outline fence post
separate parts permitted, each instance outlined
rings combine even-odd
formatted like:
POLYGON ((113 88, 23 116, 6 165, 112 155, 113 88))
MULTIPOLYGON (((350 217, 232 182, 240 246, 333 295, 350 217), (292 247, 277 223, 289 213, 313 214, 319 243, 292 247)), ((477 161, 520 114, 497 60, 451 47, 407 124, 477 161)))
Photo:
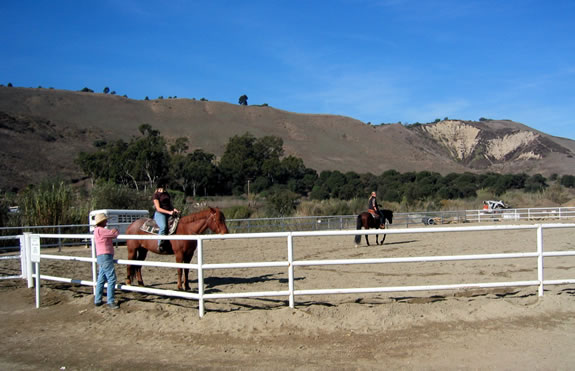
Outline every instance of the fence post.
POLYGON ((197 270, 198 286, 198 292, 199 314, 201 319, 204 315, 204 297, 203 299, 204 291, 203 265, 203 242, 202 238, 197 238, 197 248, 198 252, 197 256, 198 272, 197 270))
POLYGON ((538 224, 537 231, 537 242, 538 264, 538 276, 539 284, 538 295, 543 296, 544 287, 543 286, 543 279, 544 281, 543 266, 544 261, 543 258, 543 241, 542 226, 538 224))
POLYGON ((26 276, 27 280, 28 288, 30 288, 34 287, 33 274, 33 270, 32 266, 31 257, 30 238, 31 232, 24 232, 24 239, 23 237, 24 243, 25 258, 26 270, 26 276))
MULTIPOLYGON (((58 238, 58 252, 61 252, 62 250, 62 239, 60 238, 58 238)), ((58 226, 58 234, 61 235, 61 226, 58 226)))
POLYGON ((292 310, 295 306, 294 293, 294 277, 293 254, 293 237, 290 231, 287 238, 288 252, 288 281, 289 301, 289 305, 292 310))
POLYGON ((93 294, 95 297, 96 293, 97 277, 97 272, 96 268, 97 264, 96 259, 97 259, 96 255, 95 242, 93 237, 90 239, 91 243, 91 256, 94 260, 92 263, 92 270, 93 290, 93 294))
POLYGON ((30 250, 29 249, 30 255, 29 253, 31 263, 33 263, 34 267, 35 278, 36 308, 40 308, 40 255, 41 247, 40 236, 37 234, 29 234, 28 238, 30 250))
POLYGON ((28 277, 28 264, 27 257, 28 255, 26 251, 26 239, 25 235, 21 235, 19 236, 20 246, 20 256, 21 274, 21 278, 23 279, 27 279, 28 277))

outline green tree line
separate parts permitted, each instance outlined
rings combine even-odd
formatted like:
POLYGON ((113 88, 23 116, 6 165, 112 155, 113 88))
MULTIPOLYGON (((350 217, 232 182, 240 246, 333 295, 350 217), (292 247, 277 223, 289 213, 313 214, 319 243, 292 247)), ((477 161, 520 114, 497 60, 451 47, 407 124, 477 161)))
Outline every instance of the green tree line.
MULTIPOLYGON (((294 156, 284 156, 283 139, 273 136, 255 137, 249 133, 234 136, 229 139, 221 158, 218 162, 215 155, 198 149, 190 153, 187 138, 178 138, 170 144, 160 134, 147 123, 139 127, 140 135, 127 142, 120 140, 111 143, 97 142, 97 152, 81 153, 76 161, 91 179, 117 183, 137 189, 151 189, 159 179, 167 179, 173 189, 179 190, 188 196, 242 195, 249 192, 270 197, 282 192, 288 192, 292 198, 307 197, 313 200, 365 198, 373 189, 378 192, 380 199, 391 202, 411 202, 425 200, 476 198, 478 190, 485 189, 497 195, 515 189, 530 192, 540 192, 547 188, 549 180, 542 175, 482 173, 453 173, 445 175, 428 171, 401 173, 395 170, 388 170, 379 175, 369 173, 359 174, 355 172, 323 171, 318 174, 316 170, 306 167, 302 159, 294 156)), ((559 177, 555 175, 552 180, 557 180, 565 187, 575 187, 575 177, 570 175, 559 177)))

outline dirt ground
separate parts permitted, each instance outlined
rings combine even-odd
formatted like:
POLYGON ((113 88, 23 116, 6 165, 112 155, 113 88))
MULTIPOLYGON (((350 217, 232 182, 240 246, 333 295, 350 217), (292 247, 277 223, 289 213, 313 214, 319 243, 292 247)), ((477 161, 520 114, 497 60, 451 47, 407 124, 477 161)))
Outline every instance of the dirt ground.
MULTIPOLYGON (((24 280, 2 280, 0 284, 0 312, 2 316, 2 346, 0 370, 209 369, 291 369, 314 370, 349 369, 555 369, 572 369, 575 361, 575 285, 546 286, 544 297, 538 297, 536 287, 406 292, 375 294, 296 296, 296 309, 289 308, 287 297, 212 300, 206 302, 206 315, 199 319, 197 301, 173 297, 164 297, 118 290, 120 310, 93 306, 92 287, 42 280, 40 309, 35 309, 35 290, 27 288, 24 280)), ((525 259, 322 266, 295 268, 295 289, 342 288, 516 281, 537 280, 536 258, 525 259)), ((294 260, 308 260, 478 254, 536 251, 536 234, 534 230, 388 235, 384 246, 354 247, 352 236, 296 238, 294 242, 294 260)), ((287 268, 212 269, 205 272, 205 293, 287 290, 287 268)), ((222 240, 205 242, 205 263, 272 261, 284 260, 287 255, 286 241, 282 239, 222 240)), ((41 274, 91 280, 91 263, 42 260, 41 274)), ((574 229, 544 230, 545 251, 561 251, 575 248, 574 229)), ((575 257, 545 258, 545 279, 573 279, 575 257)), ((143 267, 145 286, 176 289, 175 269, 143 267)), ((59 253, 54 249, 41 252, 57 255, 90 256, 90 249, 72 246, 59 253)), ((13 274, 19 269, 15 261, 0 261, 0 275, 13 274)), ((173 257, 150 254, 148 260, 173 261, 173 257)), ((117 265, 119 283, 125 280, 125 266, 117 265)), ((126 256, 125 247, 119 245, 115 256, 121 260, 126 256)), ((196 274, 191 272, 192 289, 197 290, 196 274)))

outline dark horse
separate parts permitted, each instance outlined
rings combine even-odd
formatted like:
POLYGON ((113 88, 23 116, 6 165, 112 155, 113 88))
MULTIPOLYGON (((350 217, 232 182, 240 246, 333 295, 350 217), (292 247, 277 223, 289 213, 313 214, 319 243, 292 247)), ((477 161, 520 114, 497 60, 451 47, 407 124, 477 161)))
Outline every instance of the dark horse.
MULTIPOLYGON (((363 228, 366 229, 373 229, 371 228, 380 229, 380 223, 375 219, 371 213, 367 212, 363 212, 357 216, 357 229, 360 230, 363 228)), ((385 220, 392 224, 393 216, 393 211, 385 209, 381 209, 382 213, 385 220)), ((361 239, 361 235, 355 235, 355 241, 356 247, 360 243, 361 239)), ((367 233, 365 239, 368 246, 370 246, 367 233)), ((381 245, 383 245, 386 235, 384 232, 381 245)), ((376 245, 379 244, 378 239, 379 235, 376 234, 376 245)))
MULTIPOLYGON (((129 260, 145 260, 148 251, 160 254, 169 255, 174 254, 177 263, 190 263, 197 246, 197 241, 193 240, 171 240, 171 251, 159 253, 158 248, 158 240, 134 239, 127 241, 128 257, 129 260)), ((182 235, 202 234, 206 229, 210 229, 213 233, 223 234, 228 233, 224 214, 217 208, 211 208, 185 216, 180 219, 175 234, 182 235)), ((138 284, 142 286, 144 285, 141 273, 141 266, 133 266, 127 265, 127 277, 126 284, 131 285, 133 279, 137 277, 138 284)), ((132 223, 127 229, 126 234, 139 235, 151 235, 139 229, 146 219, 142 218, 132 223)), ((184 276, 183 287, 186 291, 190 290, 188 275, 189 269, 183 269, 184 276)), ((178 267, 178 289, 182 291, 182 269, 178 267)))

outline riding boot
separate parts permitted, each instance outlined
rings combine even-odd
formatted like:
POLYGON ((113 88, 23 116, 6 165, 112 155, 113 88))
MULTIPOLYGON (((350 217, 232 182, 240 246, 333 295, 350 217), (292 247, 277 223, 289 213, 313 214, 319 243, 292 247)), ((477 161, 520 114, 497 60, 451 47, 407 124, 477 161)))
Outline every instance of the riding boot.
POLYGON ((171 251, 171 244, 169 240, 162 240, 159 246, 158 251, 161 253, 170 253, 171 251))

